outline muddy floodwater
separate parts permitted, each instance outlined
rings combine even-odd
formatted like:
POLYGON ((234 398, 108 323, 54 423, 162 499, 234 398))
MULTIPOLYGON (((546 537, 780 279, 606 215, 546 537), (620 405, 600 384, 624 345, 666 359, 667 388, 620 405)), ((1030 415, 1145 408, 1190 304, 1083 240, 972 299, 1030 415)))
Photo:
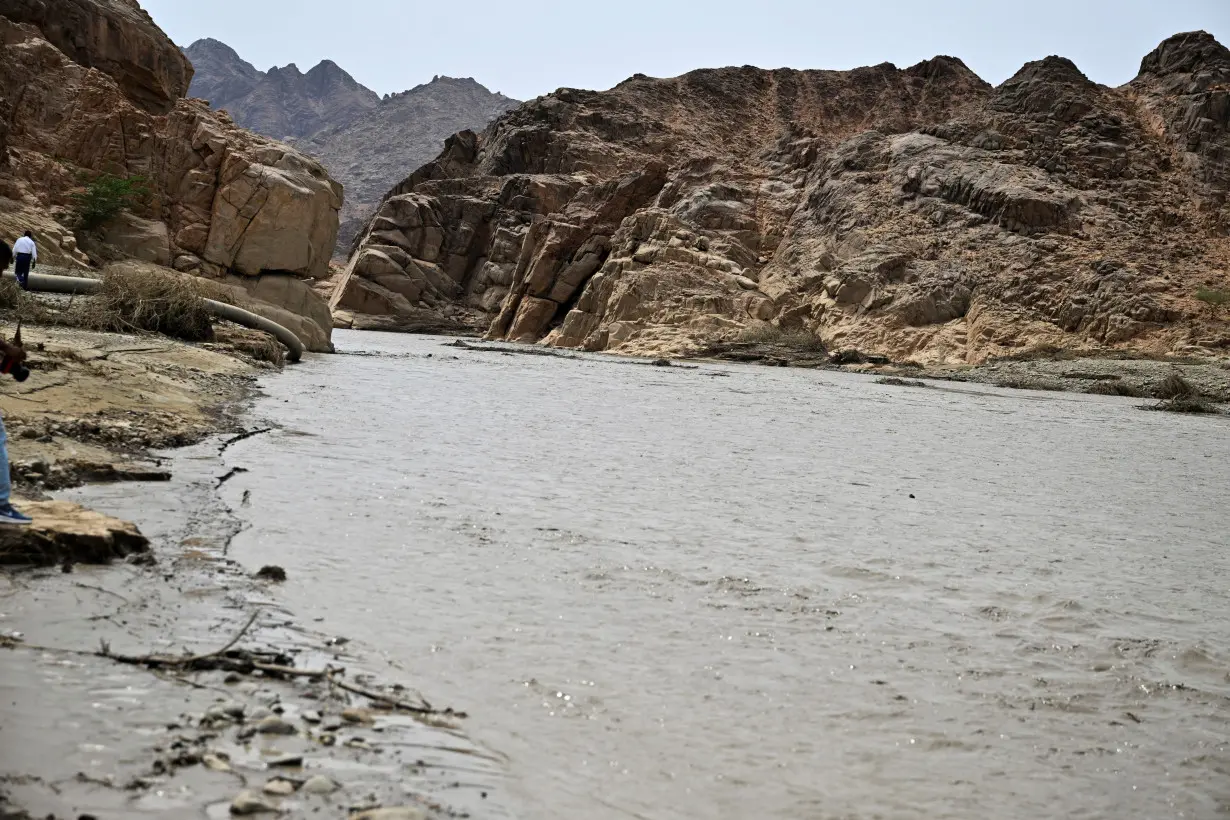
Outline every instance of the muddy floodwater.
POLYGON ((505 759, 517 812, 524 818, 1212 817, 1230 811, 1230 425, 1227 420, 1141 412, 1138 400, 967 387, 902 388, 854 374, 708 364, 668 368, 598 357, 561 358, 459 349, 438 338, 338 332, 339 356, 315 358, 268 380, 252 419, 276 428, 230 447, 225 466, 247 468, 223 486, 224 499, 248 525, 229 553, 248 567, 280 563, 290 576, 278 594, 287 607, 399 665, 430 698, 469 711, 468 734, 505 759))

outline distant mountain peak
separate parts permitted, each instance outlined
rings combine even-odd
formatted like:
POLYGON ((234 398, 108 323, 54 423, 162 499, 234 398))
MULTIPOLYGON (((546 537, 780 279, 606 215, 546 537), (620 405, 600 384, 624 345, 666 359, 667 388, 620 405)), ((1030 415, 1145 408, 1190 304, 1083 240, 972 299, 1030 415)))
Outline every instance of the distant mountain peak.
POLYGON ((238 124, 263 134, 290 142, 323 162, 346 189, 339 248, 348 248, 354 233, 389 188, 438 154, 445 139, 460 130, 481 128, 518 102, 494 93, 471 77, 433 76, 431 81, 383 98, 361 84, 333 60, 323 59, 304 74, 294 62, 262 72, 243 60, 231 47, 214 39, 194 42, 185 52, 197 70, 189 94, 210 100, 212 107, 228 110, 238 124))

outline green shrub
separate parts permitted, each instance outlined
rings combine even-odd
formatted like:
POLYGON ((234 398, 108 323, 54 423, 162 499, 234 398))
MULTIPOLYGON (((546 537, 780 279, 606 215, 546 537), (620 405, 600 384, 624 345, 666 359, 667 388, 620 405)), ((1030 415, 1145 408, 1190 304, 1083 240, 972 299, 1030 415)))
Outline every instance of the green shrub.
POLYGON ((138 176, 119 177, 104 173, 87 183, 82 191, 73 194, 73 210, 80 227, 86 230, 96 230, 124 210, 142 202, 149 196, 150 190, 145 184, 145 177, 138 176))
POLYGON ((1218 289, 1201 288, 1195 293, 1195 298, 1214 307, 1223 307, 1230 304, 1230 291, 1218 289))

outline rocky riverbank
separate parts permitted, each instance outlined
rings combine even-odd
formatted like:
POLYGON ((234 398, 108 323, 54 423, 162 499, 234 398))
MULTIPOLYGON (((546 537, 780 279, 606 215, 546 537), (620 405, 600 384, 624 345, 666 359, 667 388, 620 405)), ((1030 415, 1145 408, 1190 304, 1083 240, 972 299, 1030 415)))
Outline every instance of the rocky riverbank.
POLYGON ((228 557, 229 544, 243 523, 217 496, 224 439, 213 439, 179 453, 171 481, 139 488, 111 484, 71 491, 72 498, 140 521, 153 546, 151 559, 104 568, 79 567, 69 576, 57 570, 1 576, 0 646, 7 672, 0 683, 0 794, 1 817, 221 816, 271 813, 413 820, 450 816, 503 816, 494 797, 500 784, 500 762, 458 733, 464 715, 434 705, 404 685, 385 685, 405 673, 367 658, 374 654, 360 642, 324 632, 326 624, 303 624, 276 602, 276 570, 256 571, 228 557))
POLYGON ((223 462, 265 427, 244 428, 239 413, 254 389, 260 363, 245 358, 224 330, 215 345, 192 346, 159 336, 130 336, 28 326, 22 332, 31 354, 29 381, 6 383, 0 399, 8 428, 17 502, 36 516, 32 529, 0 534, 1 563, 59 565, 49 569, 15 567, 0 575, 0 645, 6 673, 0 680, 0 817, 219 816, 276 812, 295 817, 322 811, 372 819, 503 815, 492 795, 500 781, 500 762, 457 733, 464 715, 435 706, 403 685, 388 685, 400 672, 365 659, 376 654, 354 642, 301 623, 277 604, 272 586, 285 576, 277 568, 245 567, 228 556, 229 544, 243 522, 219 497, 218 488, 239 469, 223 462), (128 555, 127 561, 93 565, 128 555))

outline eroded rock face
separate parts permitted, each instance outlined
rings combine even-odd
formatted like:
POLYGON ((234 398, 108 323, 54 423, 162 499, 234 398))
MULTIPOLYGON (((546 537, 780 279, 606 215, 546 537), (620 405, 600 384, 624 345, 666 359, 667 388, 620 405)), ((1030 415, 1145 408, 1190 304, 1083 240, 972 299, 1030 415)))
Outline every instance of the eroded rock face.
POLYGON ((134 0, 0 0, 0 15, 14 22, 30 24, 42 32, 48 41, 77 65, 98 70, 115 80, 126 98, 144 110, 155 113, 167 113, 185 95, 192 78, 192 65, 134 0))
MULTIPOLYGON (((151 192, 148 202, 105 227, 107 244, 134 258, 204 275, 282 275, 309 279, 326 277, 337 232, 342 190, 317 163, 285 145, 247 132, 200 101, 181 98, 191 74, 185 59, 136 4, 125 0, 41 0, 24 13, 53 34, 0 15, 0 98, 19 101, 9 105, 7 166, 0 169, 0 194, 32 210, 65 214, 81 178, 101 172, 142 175, 151 192), (93 13, 73 49, 97 68, 78 63, 56 45, 63 23, 93 13), (153 103, 160 89, 171 95, 164 107, 153 103)), ((0 1, 0 8, 26 8, 26 3, 0 1)), ((304 340, 318 350, 319 340, 304 340)))
POLYGON ((1172 37, 1144 61, 1140 78, 1120 90, 1098 86, 1068 60, 1054 56, 1029 64, 997 89, 985 84, 956 59, 941 56, 904 70, 884 65, 847 72, 729 69, 700 71, 665 81, 637 76, 606 93, 564 90, 520 106, 479 136, 465 131, 448 142, 442 154, 391 191, 359 239, 332 306, 351 313, 420 325, 433 315, 505 339, 639 353, 686 353, 765 322, 815 333, 831 344, 924 361, 975 361, 1037 344, 1096 347, 1129 345, 1163 352, 1227 336, 1193 295, 1200 286, 1229 287, 1227 268, 1227 51, 1204 33, 1172 37))

